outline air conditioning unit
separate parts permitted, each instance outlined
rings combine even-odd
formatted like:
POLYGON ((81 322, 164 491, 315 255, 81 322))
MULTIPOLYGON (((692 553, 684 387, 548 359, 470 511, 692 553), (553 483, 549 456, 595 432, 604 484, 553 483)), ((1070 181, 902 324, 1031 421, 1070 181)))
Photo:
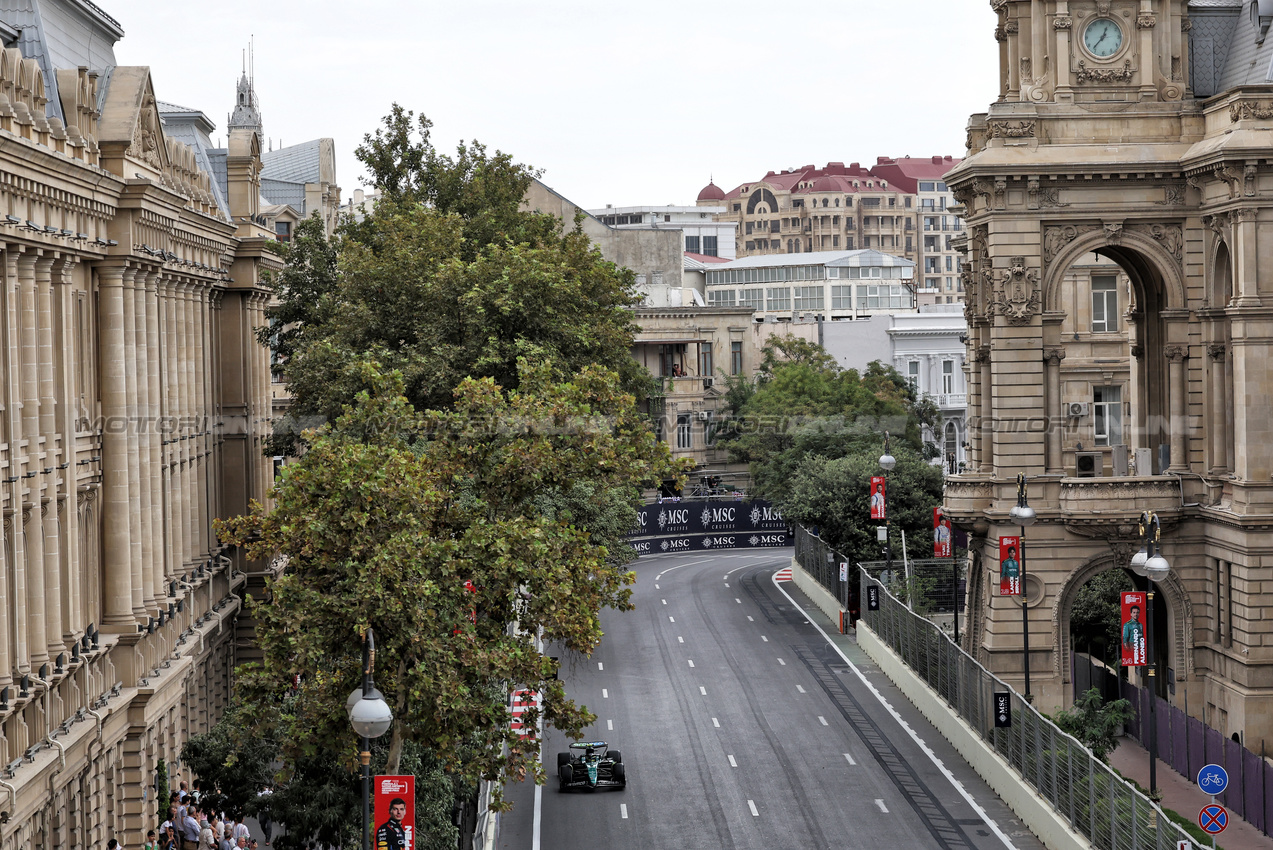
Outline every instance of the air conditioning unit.
POLYGON ((1077 452, 1076 457, 1076 477, 1082 478, 1095 477, 1101 477, 1103 473, 1103 461, 1104 457, 1101 452, 1077 452))
POLYGON ((710 421, 710 416, 709 412, 705 411, 700 411, 696 413, 696 418, 700 421, 710 421))
POLYGON ((1067 415, 1072 418, 1082 417, 1088 415, 1089 411, 1089 403, 1083 402, 1072 402, 1067 404, 1067 415))

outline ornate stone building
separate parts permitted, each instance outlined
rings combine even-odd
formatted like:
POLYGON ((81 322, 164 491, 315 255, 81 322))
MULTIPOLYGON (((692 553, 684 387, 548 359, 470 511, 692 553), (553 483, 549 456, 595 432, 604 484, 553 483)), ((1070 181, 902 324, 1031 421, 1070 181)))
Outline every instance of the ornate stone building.
POLYGON ((264 499, 273 471, 261 448, 270 427, 269 353, 253 339, 268 297, 260 275, 278 263, 266 247, 274 234, 254 222, 262 170, 259 132, 233 127, 225 157, 228 190, 221 199, 195 150, 167 136, 147 67, 114 67, 113 45, 122 34, 119 24, 87 0, 33 0, 0 10, 7 45, 0 52, 0 510, 0 814, 0 849, 102 847, 110 836, 135 847, 158 821, 154 782, 159 763, 175 764, 183 741, 214 722, 229 699, 237 614, 245 584, 265 571, 217 545, 211 519, 245 512, 250 498, 264 499))
POLYGON ((1141 510, 1154 509, 1162 520, 1170 577, 1159 585, 1155 615, 1159 693, 1222 732, 1253 742, 1273 738, 1273 636, 1266 613, 1272 599, 1266 570, 1273 561, 1273 411, 1271 407, 1273 326, 1273 40, 1264 40, 1273 16, 1268 0, 994 0, 1001 73, 998 101, 968 123, 969 156, 947 176, 969 227, 965 281, 968 320, 969 472, 949 481, 946 511, 976 534, 968 642, 991 668, 1020 684, 1024 661, 1020 600, 998 595, 996 538, 1018 533, 1009 520, 1017 473, 1026 473, 1039 522, 1026 532, 1032 690, 1049 709, 1070 700, 1070 620, 1076 593, 1094 574, 1123 567, 1140 545, 1136 525, 1141 510), (1118 269, 1090 265, 1094 252, 1118 269))

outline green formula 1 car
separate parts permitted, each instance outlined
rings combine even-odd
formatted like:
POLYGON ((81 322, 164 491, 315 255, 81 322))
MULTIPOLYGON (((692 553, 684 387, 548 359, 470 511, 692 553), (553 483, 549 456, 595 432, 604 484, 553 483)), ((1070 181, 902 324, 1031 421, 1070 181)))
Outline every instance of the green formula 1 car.
POLYGON ((626 772, 620 751, 611 749, 605 741, 597 742, 578 742, 570 744, 570 751, 558 753, 557 759, 560 790, 583 789, 591 791, 600 788, 615 788, 622 789, 626 787, 626 772))

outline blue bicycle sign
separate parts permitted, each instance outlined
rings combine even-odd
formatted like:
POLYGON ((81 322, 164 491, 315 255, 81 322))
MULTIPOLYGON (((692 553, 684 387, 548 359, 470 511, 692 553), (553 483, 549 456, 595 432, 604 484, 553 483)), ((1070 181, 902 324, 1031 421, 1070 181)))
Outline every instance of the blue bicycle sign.
POLYGON ((1211 796, 1221 795, 1227 787, 1229 780, 1227 773, 1224 768, 1216 764, 1208 764, 1200 769, 1198 774, 1197 783, 1200 789, 1211 796))

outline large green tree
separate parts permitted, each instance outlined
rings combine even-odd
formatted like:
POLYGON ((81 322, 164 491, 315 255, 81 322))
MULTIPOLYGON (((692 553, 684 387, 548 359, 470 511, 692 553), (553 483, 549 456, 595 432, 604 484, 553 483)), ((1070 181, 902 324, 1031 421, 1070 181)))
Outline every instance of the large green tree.
POLYGON ((536 744, 519 738, 509 727, 508 687, 519 683, 542 693, 544 720, 573 737, 596 718, 567 698, 553 662, 536 649, 538 636, 574 652, 589 654, 601 640, 599 613, 604 608, 628 609, 632 577, 593 532, 579 525, 567 499, 544 506, 543 493, 573 493, 582 481, 602 492, 635 494, 635 484, 675 473, 665 444, 658 443, 616 374, 590 365, 568 380, 557 380, 552 364, 521 361, 517 391, 505 391, 491 379, 465 379, 446 411, 417 411, 405 398, 400 374, 384 375, 372 363, 357 363, 358 382, 369 386, 333 423, 307 436, 307 452, 285 470, 272 511, 255 505, 252 514, 218 526, 224 540, 246 547, 251 558, 288 557, 286 571, 270 586, 271 600, 254 608, 263 663, 240 668, 240 686, 259 730, 277 731, 283 755, 291 761, 339 751, 352 767, 354 744, 344 712, 345 699, 360 681, 361 637, 371 627, 377 636, 376 682, 394 709, 387 768, 393 773, 407 740, 429 747, 448 771, 464 780, 522 777, 528 768, 542 775, 536 744), (276 708, 287 694, 287 711, 276 708))

